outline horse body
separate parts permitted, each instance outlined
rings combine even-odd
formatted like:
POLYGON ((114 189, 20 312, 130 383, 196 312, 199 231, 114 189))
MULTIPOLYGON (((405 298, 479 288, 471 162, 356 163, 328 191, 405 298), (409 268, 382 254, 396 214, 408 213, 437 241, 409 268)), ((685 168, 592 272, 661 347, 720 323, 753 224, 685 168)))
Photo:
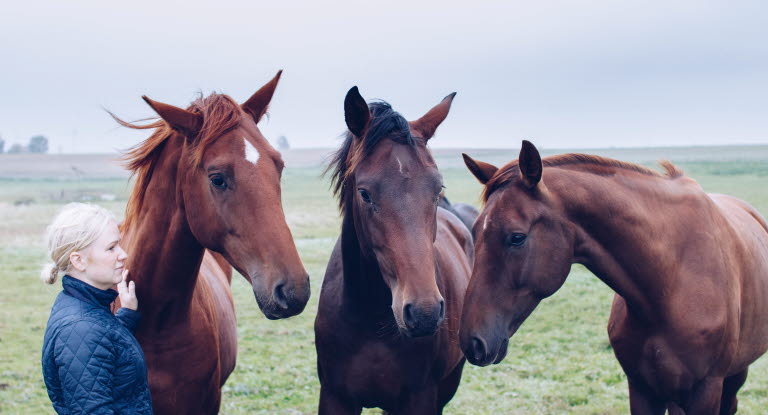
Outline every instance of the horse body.
POLYGON ((616 356, 628 376, 632 414, 663 414, 666 409, 693 414, 733 414, 736 410, 736 393, 746 379, 747 367, 768 349, 768 234, 764 219, 746 203, 728 196, 706 194, 697 183, 669 164, 666 177, 638 166, 592 156, 574 155, 557 156, 541 161, 533 146, 526 142, 519 160, 500 169, 468 159, 468 166, 486 186, 487 203, 476 224, 477 240, 476 263, 462 322, 462 345, 471 362, 482 365, 500 361, 506 352, 506 342, 541 300, 555 292, 563 283, 572 263, 582 263, 616 292, 607 331, 616 356), (498 307, 496 316, 480 310, 480 305, 492 295, 486 290, 499 289, 500 278, 512 279, 514 289, 503 294, 510 299, 498 307), (499 234, 515 235, 504 249, 494 243, 499 234), (503 277, 491 277, 490 270, 503 277))
POLYGON ((442 179, 426 147, 426 142, 446 116, 453 96, 448 97, 419 120, 409 123, 384 103, 366 104, 354 87, 345 99, 345 117, 350 131, 341 150, 334 157, 334 182, 343 216, 342 231, 326 270, 315 325, 318 371, 321 386, 319 411, 321 415, 359 414, 363 407, 379 407, 396 414, 439 414, 458 388, 464 361, 458 345, 458 325, 472 260, 472 240, 468 230, 456 216, 437 206, 442 187, 442 179))
POLYGON ((270 99, 279 78, 279 74, 241 107, 228 97, 216 94, 197 100, 187 111, 144 98, 164 120, 142 127, 120 122, 132 128, 156 128, 154 135, 128 153, 127 159, 137 178, 129 201, 124 225, 124 243, 130 255, 127 267, 136 285, 142 316, 136 335, 144 351, 155 414, 213 414, 219 411, 222 386, 234 369, 237 349, 235 312, 230 285, 233 266, 251 283, 256 299, 265 315, 271 319, 287 317, 301 312, 309 297, 309 283, 286 224, 280 203, 279 178, 282 166, 279 154, 270 147, 256 126, 270 99))
MULTIPOLYGON (((600 190, 599 203, 586 203, 582 206, 566 190, 595 188, 596 179, 592 178, 589 186, 573 182, 573 174, 564 174, 561 180, 554 169, 548 176, 547 188, 561 196, 561 203, 573 208, 566 214, 578 217, 593 215, 601 221, 576 222, 577 257, 583 258, 582 263, 617 292, 608 325, 609 336, 617 358, 628 376, 635 406, 642 408, 665 407, 672 403, 688 408, 689 413, 699 413, 700 406, 723 399, 724 413, 730 413, 736 393, 722 393, 724 379, 744 377, 747 366, 765 352, 768 345, 768 325, 761 316, 768 316, 768 305, 763 299, 768 298, 768 236, 742 202, 728 196, 705 194, 695 182, 687 178, 667 179, 636 174, 630 189, 624 184, 605 183, 596 187, 600 190), (576 213, 580 206, 587 210, 576 213), (638 202, 638 196, 648 198, 638 202), (632 207, 625 205, 632 199, 632 207)), ((598 194, 588 194, 586 200, 598 201, 598 194)))

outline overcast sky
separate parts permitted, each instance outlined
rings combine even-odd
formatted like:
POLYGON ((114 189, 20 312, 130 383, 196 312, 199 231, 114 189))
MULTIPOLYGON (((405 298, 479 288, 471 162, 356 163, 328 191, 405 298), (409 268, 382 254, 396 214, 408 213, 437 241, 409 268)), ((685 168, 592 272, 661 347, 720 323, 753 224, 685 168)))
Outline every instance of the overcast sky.
POLYGON ((0 136, 10 143, 24 143, 35 134, 48 136, 52 152, 109 152, 126 148, 147 137, 147 131, 130 131, 117 126, 102 108, 108 108, 127 121, 154 115, 141 96, 184 107, 199 93, 224 92, 241 102, 283 68, 284 73, 270 108, 271 117, 259 126, 270 141, 284 134, 293 147, 336 147, 344 128, 343 99, 348 89, 356 84, 366 99, 385 99, 408 119, 416 119, 452 91, 458 92, 450 114, 430 144, 442 147, 518 147, 523 137, 544 148, 741 144, 768 142, 768 2, 762 1, 389 1, 385 2, 255 1, 29 1, 4 2, 0 16, 0 136))

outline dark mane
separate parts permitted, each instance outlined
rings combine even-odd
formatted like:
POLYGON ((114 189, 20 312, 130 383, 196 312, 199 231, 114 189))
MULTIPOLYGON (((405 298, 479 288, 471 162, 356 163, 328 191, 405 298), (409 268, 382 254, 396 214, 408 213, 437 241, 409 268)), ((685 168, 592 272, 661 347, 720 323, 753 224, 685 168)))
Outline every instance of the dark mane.
MULTIPOLYGON (((542 159, 543 166, 548 167, 577 166, 589 166, 593 168, 586 171, 596 174, 610 174, 612 170, 619 169, 636 172, 644 175, 661 178, 674 178, 683 176, 683 171, 668 161, 664 160, 660 163, 667 173, 663 175, 656 171, 636 164, 594 155, 571 153, 570 154, 556 155, 542 159)), ((507 184, 520 177, 519 160, 514 160, 499 169, 493 177, 486 183, 482 195, 482 201, 486 202, 492 193, 507 184)))
POLYGON ((371 113, 371 119, 369 127, 362 139, 358 139, 348 130, 341 148, 333 155, 324 175, 331 171, 331 186, 335 195, 339 200, 339 205, 343 208, 346 194, 344 185, 347 178, 353 174, 359 163, 372 153, 377 144, 386 138, 402 144, 407 144, 415 147, 423 141, 412 136, 408 122, 385 101, 369 103, 369 109, 371 113))
MULTIPOLYGON (((124 152, 121 159, 136 178, 126 209, 126 216, 123 225, 123 231, 129 229, 141 210, 147 187, 153 174, 154 168, 165 145, 171 137, 182 135, 162 119, 145 125, 140 125, 124 121, 110 113, 115 120, 123 126, 134 129, 155 129, 149 138, 124 152)), ((239 105, 227 95, 213 93, 207 97, 199 96, 186 110, 203 116, 203 125, 195 140, 184 140, 185 146, 189 145, 186 161, 191 168, 196 168, 200 165, 204 153, 208 146, 228 131, 236 127, 241 121, 242 112, 239 105)))

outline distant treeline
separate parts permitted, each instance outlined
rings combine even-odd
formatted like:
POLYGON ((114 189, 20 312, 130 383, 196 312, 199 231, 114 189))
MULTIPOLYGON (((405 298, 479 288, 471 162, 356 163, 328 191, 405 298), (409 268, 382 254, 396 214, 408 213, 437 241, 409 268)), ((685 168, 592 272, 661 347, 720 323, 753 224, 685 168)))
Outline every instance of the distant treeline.
MULTIPOLYGON (((15 142, 7 151, 8 154, 17 153, 47 153, 49 148, 48 139, 44 136, 38 135, 30 138, 28 144, 24 145, 15 142)), ((5 147, 6 143, 4 139, 0 138, 0 154, 6 152, 5 147)))

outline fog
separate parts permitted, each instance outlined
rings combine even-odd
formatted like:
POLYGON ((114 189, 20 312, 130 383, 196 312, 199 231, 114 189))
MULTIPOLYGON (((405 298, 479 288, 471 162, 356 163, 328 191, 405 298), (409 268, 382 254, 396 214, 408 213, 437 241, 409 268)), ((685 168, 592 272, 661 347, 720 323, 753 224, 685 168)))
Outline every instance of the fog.
POLYGON ((407 118, 415 120, 449 93, 458 92, 450 114, 430 144, 436 147, 515 148, 523 137, 544 148, 630 147, 768 143, 766 100, 768 96, 768 7, 765 2, 625 1, 470 2, 423 1, 343 2, 282 1, 162 2, 31 1, 4 4, 0 19, 0 135, 9 147, 41 133, 50 139, 50 152, 101 153, 124 149, 147 137, 147 133, 119 128, 103 108, 131 121, 155 115, 139 96, 185 107, 198 93, 223 92, 242 102, 281 69, 285 71, 270 108, 270 117, 259 126, 270 141, 284 134, 293 147, 335 147, 344 129, 343 97, 356 84, 366 99, 385 99, 407 118))

